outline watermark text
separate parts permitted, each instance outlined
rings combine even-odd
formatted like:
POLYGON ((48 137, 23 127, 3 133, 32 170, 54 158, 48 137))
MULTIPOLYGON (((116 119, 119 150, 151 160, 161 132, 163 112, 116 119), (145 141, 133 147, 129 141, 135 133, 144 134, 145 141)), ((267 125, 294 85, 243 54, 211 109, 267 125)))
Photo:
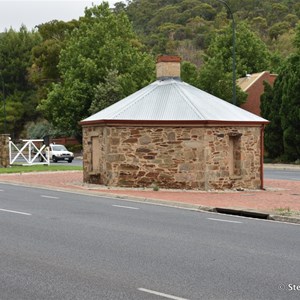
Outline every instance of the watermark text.
POLYGON ((279 286, 279 290, 286 291, 299 291, 300 293, 300 284, 293 284, 289 283, 291 284, 280 284, 279 286))

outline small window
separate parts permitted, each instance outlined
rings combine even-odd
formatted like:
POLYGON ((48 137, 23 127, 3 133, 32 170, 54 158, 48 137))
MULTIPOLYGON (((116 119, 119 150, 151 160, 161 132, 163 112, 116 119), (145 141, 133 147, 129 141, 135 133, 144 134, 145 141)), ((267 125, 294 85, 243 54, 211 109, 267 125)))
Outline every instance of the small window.
POLYGON ((241 135, 229 135, 229 175, 232 176, 240 176, 241 174, 241 135))
POLYGON ((92 172, 99 172, 100 166, 100 142, 99 137, 92 137, 92 156, 91 158, 92 172))

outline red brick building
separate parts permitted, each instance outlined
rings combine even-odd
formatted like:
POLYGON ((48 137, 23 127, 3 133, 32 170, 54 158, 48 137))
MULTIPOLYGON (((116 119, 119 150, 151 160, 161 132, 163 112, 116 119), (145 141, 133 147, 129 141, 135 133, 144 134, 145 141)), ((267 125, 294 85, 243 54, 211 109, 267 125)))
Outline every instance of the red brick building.
POLYGON ((245 77, 238 79, 237 83, 243 91, 247 93, 248 95, 247 101, 243 104, 240 107, 244 109, 259 116, 261 115, 260 112, 260 98, 261 96, 264 92, 264 87, 263 82, 265 81, 272 85, 273 85, 275 80, 277 76, 276 74, 270 74, 270 72, 266 71, 260 73, 250 74, 245 77))

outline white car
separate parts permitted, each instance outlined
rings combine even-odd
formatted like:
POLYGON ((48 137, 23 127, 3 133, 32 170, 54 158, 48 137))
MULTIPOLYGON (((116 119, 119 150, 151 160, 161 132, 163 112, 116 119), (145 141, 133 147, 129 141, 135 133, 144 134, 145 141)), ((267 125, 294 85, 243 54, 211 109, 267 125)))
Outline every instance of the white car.
MULTIPOLYGON (((49 155, 50 159, 54 162, 61 161, 68 161, 68 163, 71 163, 72 162, 74 158, 74 154, 72 152, 68 151, 64 145, 58 144, 51 144, 47 147, 46 147, 44 152, 43 154, 46 158, 48 155, 48 148, 49 150, 49 155)), ((43 159, 41 155, 40 157, 40 161, 43 161, 43 159)))

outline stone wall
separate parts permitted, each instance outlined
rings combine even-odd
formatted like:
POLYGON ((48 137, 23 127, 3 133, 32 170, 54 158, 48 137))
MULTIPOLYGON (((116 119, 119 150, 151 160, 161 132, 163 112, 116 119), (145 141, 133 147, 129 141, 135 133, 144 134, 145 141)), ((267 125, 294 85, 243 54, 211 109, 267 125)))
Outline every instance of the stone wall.
POLYGON ((9 135, 7 134, 1 134, 0 137, 0 167, 5 167, 5 168, 9 166, 9 135))
POLYGON ((255 189, 261 186, 260 174, 261 170, 261 147, 260 127, 241 127, 207 126, 195 127, 159 127, 87 126, 83 128, 83 151, 84 181, 114 186, 143 187, 157 186, 163 188, 198 189, 202 190, 235 188, 239 187, 255 189), (99 157, 96 162, 92 162, 92 157, 99 157), (98 156, 92 153, 98 151, 98 156))

